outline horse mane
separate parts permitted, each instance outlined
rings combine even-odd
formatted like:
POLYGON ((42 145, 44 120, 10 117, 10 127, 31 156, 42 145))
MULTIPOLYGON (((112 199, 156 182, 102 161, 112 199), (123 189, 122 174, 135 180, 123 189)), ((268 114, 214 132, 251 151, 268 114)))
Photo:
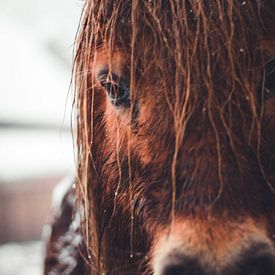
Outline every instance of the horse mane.
MULTIPOLYGON (((150 1, 108 0, 104 1, 86 0, 77 40, 74 70, 75 86, 75 101, 77 128, 76 144, 77 148, 78 172, 77 196, 85 211, 85 220, 83 230, 88 249, 89 261, 94 272, 107 271, 113 261, 109 259, 107 251, 112 249, 107 241, 108 221, 104 216, 104 209, 106 205, 106 193, 108 179, 105 179, 100 171, 106 164, 108 158, 99 160, 97 156, 104 140, 104 101, 97 92, 93 76, 94 59, 101 47, 107 48, 111 56, 114 51, 120 49, 130 54, 130 68, 131 100, 136 97, 135 88, 147 83, 142 76, 153 69, 152 79, 158 80, 159 89, 165 96, 165 100, 173 116, 174 132, 174 154, 171 161, 171 175, 173 187, 172 206, 175 201, 176 164, 181 143, 193 127, 207 132, 207 136, 214 137, 220 182, 218 198, 223 191, 223 164, 228 161, 223 152, 223 140, 227 140, 230 152, 234 152, 241 175, 242 167, 241 155, 249 144, 253 147, 260 163, 261 130, 263 111, 263 84, 265 73, 264 67, 270 57, 270 44, 274 45, 275 29, 274 25, 275 9, 271 0, 247 1, 227 0, 175 1, 177 0, 150 1), (201 117, 195 123, 191 125, 189 121, 196 116, 201 117), (204 129, 206 124, 211 125, 210 129, 204 129), (244 150, 243 144, 248 144, 244 150), (238 124, 243 127, 237 129, 238 124)), ((109 178, 116 177, 117 170, 109 170, 109 178)), ((131 170, 131 162, 124 166, 131 170)), ((173 219, 173 206, 170 212, 173 219)), ((131 210, 131 202, 127 207, 131 210)), ((131 187, 127 187, 131 193, 131 187)))

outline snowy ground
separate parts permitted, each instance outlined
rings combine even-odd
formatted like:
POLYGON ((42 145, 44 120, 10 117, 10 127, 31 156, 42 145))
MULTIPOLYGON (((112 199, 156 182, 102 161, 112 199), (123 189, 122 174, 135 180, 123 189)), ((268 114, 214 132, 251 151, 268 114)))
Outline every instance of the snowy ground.
POLYGON ((23 243, 11 243, 4 245, 0 246, 0 275, 43 275, 43 261, 44 247, 42 241, 33 241, 35 242, 23 243))

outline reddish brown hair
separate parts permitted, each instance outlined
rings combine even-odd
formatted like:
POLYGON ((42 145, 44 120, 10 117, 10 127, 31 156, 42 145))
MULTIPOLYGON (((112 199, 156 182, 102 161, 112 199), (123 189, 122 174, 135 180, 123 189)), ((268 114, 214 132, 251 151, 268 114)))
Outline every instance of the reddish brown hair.
POLYGON ((195 204, 211 205, 205 209, 218 216, 221 212, 259 214, 268 212, 265 207, 259 207, 257 194, 273 191, 274 179, 270 170, 271 153, 274 149, 272 138, 274 123, 274 101, 266 100, 267 65, 274 60, 275 50, 275 8, 272 0, 251 1, 223 0, 181 1, 139 1, 117 0, 98 1, 86 0, 78 37, 74 71, 76 87, 75 103, 77 119, 78 198, 85 207, 85 221, 84 232, 88 246, 89 261, 93 272, 103 273, 126 274, 132 270, 144 272, 146 259, 153 236, 153 223, 171 223, 177 211, 183 211, 188 215, 200 216, 202 209, 195 204), (116 52, 126 53, 131 95, 130 124, 123 128, 119 117, 107 118, 105 114, 107 97, 96 83, 94 74, 95 60, 103 48, 111 61, 116 52), (144 121, 140 118, 135 122, 135 104, 136 100, 152 109, 149 120, 144 121), (266 187, 248 186, 247 174, 260 176, 266 187), (229 174, 239 182, 238 186, 228 185, 227 179, 229 174), (213 178, 213 185, 198 185, 206 177, 213 178), (111 118, 116 125, 117 133, 107 130, 111 118), (192 191, 186 183, 183 187, 178 184, 184 177, 192 186, 192 191), (186 196, 185 203, 177 208, 177 201, 183 201, 186 196), (148 89, 155 94, 148 97, 148 89), (255 198, 255 206, 250 202, 255 198), (161 215, 156 209, 162 209, 161 215), (157 196, 163 198, 161 203, 157 196), (144 203, 147 210, 143 211, 144 203))

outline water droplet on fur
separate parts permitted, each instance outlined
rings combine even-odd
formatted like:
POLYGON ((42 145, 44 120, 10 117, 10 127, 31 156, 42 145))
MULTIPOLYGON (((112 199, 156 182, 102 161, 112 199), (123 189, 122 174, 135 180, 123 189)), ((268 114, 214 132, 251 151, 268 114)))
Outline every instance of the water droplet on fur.
POLYGON ((131 252, 130 257, 131 258, 133 258, 133 254, 131 252))
POLYGON ((246 5, 246 1, 244 1, 243 0, 242 5, 246 5))
POLYGON ((91 259, 91 255, 88 255, 88 258, 91 259))
POLYGON ((244 52, 244 49, 242 48, 240 48, 240 52, 244 52))
POLYGON ((115 193, 115 196, 119 195, 118 194, 117 190, 115 193))
POLYGON ((75 189, 76 188, 76 184, 75 183, 72 185, 72 189, 75 189))

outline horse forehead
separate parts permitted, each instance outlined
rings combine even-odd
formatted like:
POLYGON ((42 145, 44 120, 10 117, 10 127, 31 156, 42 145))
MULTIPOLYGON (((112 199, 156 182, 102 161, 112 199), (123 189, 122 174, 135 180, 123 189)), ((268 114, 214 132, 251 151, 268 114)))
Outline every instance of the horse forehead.
POLYGON ((96 76, 103 68, 110 68, 108 69, 117 72, 115 73, 121 74, 129 58, 129 55, 126 50, 121 49, 117 49, 111 50, 104 46, 102 46, 102 47, 96 50, 94 54, 92 61, 93 72, 96 76))

